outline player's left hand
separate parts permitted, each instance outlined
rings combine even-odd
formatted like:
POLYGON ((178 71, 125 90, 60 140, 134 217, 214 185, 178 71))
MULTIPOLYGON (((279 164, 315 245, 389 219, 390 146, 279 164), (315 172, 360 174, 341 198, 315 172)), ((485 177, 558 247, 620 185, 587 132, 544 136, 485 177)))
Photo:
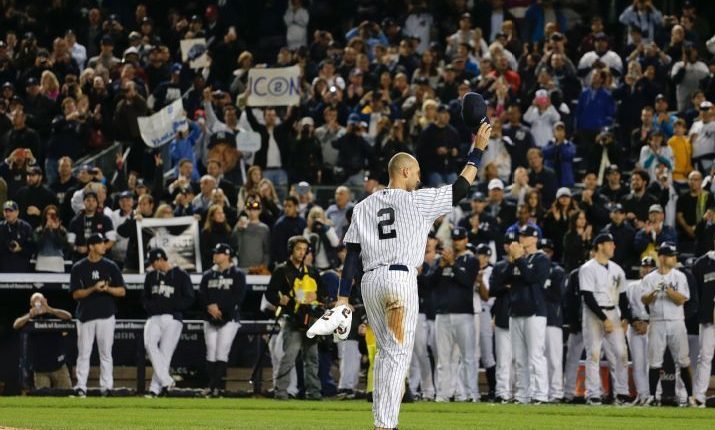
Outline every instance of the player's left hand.
POLYGON ((344 340, 348 337, 352 323, 352 311, 349 305, 342 304, 329 310, 309 328, 306 334, 307 338, 312 338, 316 336, 323 336, 333 334, 336 341, 340 340, 344 340))

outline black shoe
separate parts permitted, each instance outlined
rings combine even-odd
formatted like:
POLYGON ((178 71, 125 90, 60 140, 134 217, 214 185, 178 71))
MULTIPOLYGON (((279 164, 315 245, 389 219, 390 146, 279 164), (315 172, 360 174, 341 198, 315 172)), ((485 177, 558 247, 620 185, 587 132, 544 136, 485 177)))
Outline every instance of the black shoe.
POLYGON ((408 389, 409 390, 405 390, 402 400, 402 403, 413 403, 415 400, 410 390, 408 389))
POLYGON ((86 398, 86 391, 78 388, 79 389, 75 389, 73 394, 72 397, 82 398, 86 398))
POLYGON ((587 400, 587 404, 590 405, 598 406, 602 405, 602 399, 599 397, 592 397, 587 400))

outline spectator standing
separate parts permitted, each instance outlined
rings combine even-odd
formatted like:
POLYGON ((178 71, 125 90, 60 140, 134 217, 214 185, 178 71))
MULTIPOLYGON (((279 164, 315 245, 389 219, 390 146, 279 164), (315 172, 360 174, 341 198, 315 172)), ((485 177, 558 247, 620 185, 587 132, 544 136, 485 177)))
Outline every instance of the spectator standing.
POLYGON ((533 102, 524 115, 524 120, 531 125, 530 131, 533 137, 534 145, 540 148, 546 146, 553 136, 553 127, 561 118, 560 114, 552 104, 547 91, 545 90, 537 90, 533 102))
POLYGON ((302 236, 307 224, 304 218, 300 217, 298 210, 299 203, 297 197, 289 196, 284 202, 283 214, 278 219, 273 227, 271 237, 271 257, 273 262, 285 261, 287 257, 288 252, 286 248, 289 238, 295 236, 302 236))
POLYGON ((58 207, 54 205, 49 205, 43 210, 39 225, 34 231, 34 241, 36 245, 37 252, 35 266, 35 271, 40 272, 65 273, 65 256, 68 248, 67 231, 60 221, 58 207))
POLYGON ((544 163, 546 167, 551 169, 555 172, 559 187, 573 187, 575 183, 573 160, 576 154, 576 146, 566 138, 566 128, 564 122, 558 122, 554 125, 553 132, 553 139, 543 149, 544 163))
POLYGON ((0 222, 0 272, 9 273, 31 272, 30 259, 35 250, 35 245, 33 241, 33 233, 32 228, 29 223, 19 218, 19 205, 10 199, 3 204, 3 210, 4 220, 0 222))
POLYGON ((49 205, 58 206, 59 204, 57 197, 52 191, 43 184, 43 177, 42 170, 39 166, 35 165, 28 168, 27 173, 27 185, 19 190, 17 192, 15 197, 23 217, 33 228, 37 228, 41 223, 41 214, 49 205))
POLYGON ((212 264, 212 251, 218 244, 230 242, 231 229, 228 223, 222 206, 214 204, 209 207, 200 237, 200 246, 202 262, 202 267, 209 268, 212 264))
POLYGON ((586 215, 584 211, 579 210, 569 215, 569 229, 563 237, 563 266, 565 270, 569 272, 583 264, 588 260, 589 252, 593 235, 593 231, 592 227, 588 222, 586 215))
POLYGON ((242 214, 231 235, 231 246, 235 249, 238 260, 238 267, 248 271, 249 273, 266 272, 270 261, 270 228, 260 220, 262 208, 260 199, 258 195, 253 194, 248 197, 245 210, 247 216, 242 214))

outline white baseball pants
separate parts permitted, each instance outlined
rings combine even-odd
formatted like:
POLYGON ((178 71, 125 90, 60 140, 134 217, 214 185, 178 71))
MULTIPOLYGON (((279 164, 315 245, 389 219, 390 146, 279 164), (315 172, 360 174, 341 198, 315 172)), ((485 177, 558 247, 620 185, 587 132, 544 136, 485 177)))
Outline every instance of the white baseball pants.
POLYGON ((453 388, 461 383, 465 385, 465 394, 457 400, 479 399, 479 394, 477 386, 477 372, 478 366, 475 362, 475 339, 474 314, 437 314, 435 320, 435 324, 437 343, 437 401, 447 402, 454 392, 461 390, 453 388), (453 348, 458 347, 462 365, 454 359, 453 348))
POLYGON ((693 395, 699 401, 704 402, 709 385, 711 373, 712 362, 715 351, 715 324, 710 323, 708 324, 700 324, 699 331, 699 351, 697 363, 696 377, 693 383, 693 395))
POLYGON ((506 328, 495 327, 496 368, 496 379, 495 396, 509 401, 512 397, 513 370, 512 365, 512 347, 510 330, 506 328))
POLYGON ((104 391, 113 389, 113 363, 112 350, 114 338, 115 324, 115 317, 114 316, 104 319, 97 319, 84 322, 77 322, 78 340, 78 353, 76 365, 76 374, 77 380, 76 389, 87 390, 87 380, 89 372, 91 351, 95 340, 96 339, 100 362, 100 389, 104 391))
POLYGON ((673 321, 651 321, 648 333, 648 360, 650 368, 662 368, 666 346, 669 350, 677 367, 682 368, 690 365, 687 331, 684 321, 679 320, 673 321))
POLYGON ((521 403, 529 403, 532 399, 544 402, 548 401, 548 388, 547 365, 545 354, 546 317, 531 316, 527 317, 510 317, 510 327, 513 357, 515 369, 515 399, 521 403))
POLYGON ((361 356, 357 340, 347 340, 343 341, 337 342, 337 346, 339 359, 339 367, 340 375, 338 385, 338 389, 345 389, 354 390, 357 386, 359 377, 361 356))
POLYGON ((636 333, 632 326, 629 326, 627 336, 630 349, 633 370, 632 373, 637 393, 639 399, 646 399, 650 394, 649 388, 648 367, 648 334, 641 335, 636 333))
POLYGON ((561 327, 547 326, 546 329, 545 347, 548 375, 548 387, 549 385, 548 397, 550 401, 563 398, 564 394, 563 383, 563 333, 561 327))
POLYGON ((182 322, 175 319, 169 314, 153 315, 146 321, 144 329, 144 344, 153 368, 153 374, 149 390, 153 393, 159 394, 163 387, 170 386, 173 382, 170 373, 170 368, 172 357, 180 339, 183 326, 182 322))
POLYGON ((204 332, 206 347, 206 360, 210 362, 221 361, 226 363, 235 337, 241 323, 230 321, 222 326, 217 326, 213 325, 208 322, 204 322, 204 332))
POLYGON ((410 365, 409 386, 413 394, 416 395, 419 386, 423 398, 433 399, 435 394, 432 370, 427 348, 427 340, 429 332, 426 315, 421 312, 418 316, 412 360, 410 365))
POLYGON ((413 267, 408 271, 390 270, 386 265, 365 273, 362 280, 362 293, 369 324, 375 333, 377 348, 374 369, 373 414, 375 427, 388 428, 397 427, 400 407, 408 369, 413 349, 418 312, 418 301, 416 271, 413 267))
POLYGON ((578 375, 578 370, 582 354, 584 350, 583 335, 581 331, 577 333, 570 333, 567 342, 567 350, 564 371, 564 389, 565 399, 571 400, 576 397, 576 390, 578 375))
POLYGON ((494 353, 494 328, 492 324, 492 317, 489 308, 483 308, 480 314, 478 343, 479 347, 479 358, 481 359, 482 365, 485 369, 495 366, 496 364, 494 353))
POLYGON ((585 367, 586 373, 586 398, 598 398, 602 396, 602 386, 600 374, 600 362, 602 349, 607 359, 614 382, 613 387, 616 394, 629 396, 628 383, 628 354, 623 327, 617 310, 603 310, 607 317, 613 322, 614 330, 610 333, 606 334, 601 321, 591 310, 584 306, 583 313, 583 340, 586 351, 586 363, 585 367), (608 346, 603 345, 605 340, 608 346))

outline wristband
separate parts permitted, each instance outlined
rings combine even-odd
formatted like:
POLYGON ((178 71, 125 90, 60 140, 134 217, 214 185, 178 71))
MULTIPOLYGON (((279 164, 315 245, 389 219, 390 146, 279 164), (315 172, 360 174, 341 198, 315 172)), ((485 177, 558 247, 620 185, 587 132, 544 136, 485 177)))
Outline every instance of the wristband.
POLYGON ((482 158, 483 152, 481 149, 477 148, 473 148, 471 152, 469 153, 467 161, 467 165, 471 165, 478 168, 480 164, 482 158))

